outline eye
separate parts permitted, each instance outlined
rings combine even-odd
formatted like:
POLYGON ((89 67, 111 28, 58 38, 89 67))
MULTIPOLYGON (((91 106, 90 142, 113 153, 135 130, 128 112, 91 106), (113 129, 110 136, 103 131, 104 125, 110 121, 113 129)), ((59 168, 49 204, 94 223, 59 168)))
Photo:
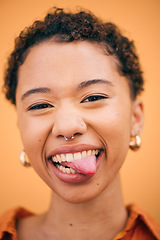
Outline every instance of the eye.
POLYGON ((82 103, 85 102, 92 102, 97 101, 108 98, 107 96, 101 95, 93 95, 89 96, 82 101, 82 103))
POLYGON ((49 108, 50 108, 54 107, 50 104, 46 103, 41 103, 33 105, 27 109, 30 111, 31 110, 39 110, 49 108))

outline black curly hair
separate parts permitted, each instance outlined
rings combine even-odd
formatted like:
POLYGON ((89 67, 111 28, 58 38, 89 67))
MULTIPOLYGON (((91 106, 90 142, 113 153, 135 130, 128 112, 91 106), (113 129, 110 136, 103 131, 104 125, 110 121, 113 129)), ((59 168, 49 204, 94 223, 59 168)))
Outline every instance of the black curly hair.
POLYGON ((17 74, 19 66, 23 64, 24 61, 29 49, 34 46, 46 40, 53 38, 55 42, 64 42, 83 41, 87 41, 102 44, 105 46, 108 55, 115 55, 119 62, 118 68, 121 74, 127 77, 130 86, 132 98, 135 99, 138 94, 143 90, 143 79, 138 57, 136 53, 133 41, 129 41, 126 37, 122 35, 120 31, 116 25, 110 22, 104 23, 90 12, 86 11, 80 11, 76 13, 66 12, 62 9, 58 8, 53 8, 55 9, 47 14, 43 21, 36 21, 29 27, 24 29, 20 34, 15 40, 15 47, 8 59, 8 66, 5 73, 5 77, 4 90, 6 98, 16 105, 16 101, 15 94, 16 96, 17 78, 17 74))

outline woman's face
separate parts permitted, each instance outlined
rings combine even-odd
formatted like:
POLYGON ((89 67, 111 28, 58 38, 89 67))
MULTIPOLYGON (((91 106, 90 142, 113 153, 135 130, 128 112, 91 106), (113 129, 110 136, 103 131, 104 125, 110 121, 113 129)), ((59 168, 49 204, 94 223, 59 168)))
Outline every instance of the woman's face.
POLYGON ((139 128, 141 117, 141 107, 140 102, 131 100, 128 81, 124 76, 120 76, 116 64, 116 59, 112 56, 106 55, 101 47, 97 44, 86 42, 60 43, 56 43, 49 41, 40 44, 30 49, 25 61, 19 69, 18 76, 18 83, 16 96, 18 119, 18 123, 25 151, 33 167, 43 180, 49 185, 52 190, 64 199, 71 202, 82 202, 96 197, 113 186, 118 173, 128 151, 130 136, 134 134, 139 128), (68 138, 74 135, 74 139, 65 140, 64 136, 68 138))

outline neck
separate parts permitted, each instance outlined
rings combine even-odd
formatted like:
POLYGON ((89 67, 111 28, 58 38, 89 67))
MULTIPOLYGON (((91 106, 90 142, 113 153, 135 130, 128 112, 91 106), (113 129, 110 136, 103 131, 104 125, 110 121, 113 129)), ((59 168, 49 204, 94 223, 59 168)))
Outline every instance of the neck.
MULTIPOLYGON (((102 192, 97 198, 87 202, 83 203, 75 204, 67 202, 58 196, 52 193, 52 198, 50 207, 48 212, 44 215, 43 222, 44 230, 47 225, 47 231, 50 232, 54 232, 51 238, 60 239, 80 239, 87 240, 91 239, 93 240, 98 238, 102 240, 105 239, 113 239, 115 235, 124 229, 127 219, 127 212, 124 206, 122 196, 120 182, 118 175, 113 186, 110 187, 111 191, 109 189, 102 192), (48 231, 50 228, 53 231, 48 231)), ((48 239, 50 239, 48 235, 48 239)))

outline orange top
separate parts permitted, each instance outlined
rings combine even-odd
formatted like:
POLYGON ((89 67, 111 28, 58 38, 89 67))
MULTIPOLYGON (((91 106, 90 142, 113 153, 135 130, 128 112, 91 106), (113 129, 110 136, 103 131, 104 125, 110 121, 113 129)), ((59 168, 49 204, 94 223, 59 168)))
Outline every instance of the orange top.
MULTIPOLYGON (((129 218, 127 223, 125 229, 116 236, 113 240, 160 240, 160 225, 155 222, 149 215, 138 207, 134 205, 131 205, 127 207, 129 214, 129 218)), ((0 219, 0 240, 17 240, 16 223, 17 220, 25 217, 33 215, 34 214, 22 208, 16 208, 16 209, 6 212, 0 219)))

